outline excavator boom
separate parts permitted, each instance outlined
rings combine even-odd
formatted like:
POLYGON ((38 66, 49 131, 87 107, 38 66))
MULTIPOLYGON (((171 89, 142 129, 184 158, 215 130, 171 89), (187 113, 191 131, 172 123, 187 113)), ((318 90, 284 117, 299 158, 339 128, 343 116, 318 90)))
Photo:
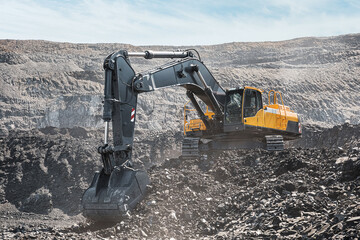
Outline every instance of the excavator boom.
MULTIPOLYGON (((143 52, 135 52, 119 51, 108 56, 104 61, 105 77, 103 116, 105 123, 105 134, 104 145, 98 148, 103 164, 103 169, 96 173, 90 186, 85 192, 82 199, 83 212, 86 217, 97 221, 116 220, 132 208, 143 198, 146 191, 146 187, 150 182, 148 176, 145 172, 133 169, 133 165, 131 161, 136 117, 137 98, 139 93, 154 91, 159 88, 174 86, 182 86, 188 90, 188 95, 194 94, 207 104, 215 113, 215 118, 222 119, 223 115, 221 102, 224 101, 225 92, 202 62, 196 58, 192 51, 162 52, 147 51, 143 52), (131 66, 129 57, 142 57, 146 59, 159 58, 171 58, 176 60, 150 71, 137 75, 131 66), (109 125, 110 121, 112 125, 112 144, 108 142, 109 125)), ((221 121, 213 121, 217 124, 206 123, 210 126, 220 128, 221 121)))

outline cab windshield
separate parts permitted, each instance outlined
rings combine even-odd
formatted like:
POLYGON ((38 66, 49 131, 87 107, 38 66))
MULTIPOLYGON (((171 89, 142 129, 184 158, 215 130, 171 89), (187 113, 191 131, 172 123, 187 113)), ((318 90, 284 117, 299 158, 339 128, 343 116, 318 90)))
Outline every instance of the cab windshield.
POLYGON ((226 99, 225 121, 227 123, 236 123, 241 122, 242 116, 242 107, 243 91, 241 88, 241 90, 230 92, 228 92, 226 99))

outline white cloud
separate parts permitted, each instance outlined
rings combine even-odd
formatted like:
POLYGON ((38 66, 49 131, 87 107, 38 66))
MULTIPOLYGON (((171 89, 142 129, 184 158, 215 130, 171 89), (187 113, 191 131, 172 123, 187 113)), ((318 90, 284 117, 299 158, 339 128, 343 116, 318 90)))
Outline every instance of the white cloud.
MULTIPOLYGON (((75 2, 71 1, 64 2, 27 0, 23 1, 6 1, 0 0, 0 38, 21 39, 42 39, 56 41, 81 42, 115 42, 128 43, 136 45, 148 45, 152 44, 163 45, 187 45, 210 44, 238 41, 267 41, 282 40, 305 36, 326 36, 350 33, 360 32, 360 15, 338 12, 334 14, 327 13, 324 8, 329 1, 325 0, 319 0, 289 1, 285 0, 255 1, 225 1, 221 3, 217 1, 163 1, 157 0, 152 2, 141 0, 133 1, 119 0, 115 1, 85 0, 75 2), (226 7, 232 11, 222 10, 222 7, 226 7), (248 8, 248 12, 243 10, 248 8)), ((358 6, 356 1, 348 0, 348 4, 358 6)))

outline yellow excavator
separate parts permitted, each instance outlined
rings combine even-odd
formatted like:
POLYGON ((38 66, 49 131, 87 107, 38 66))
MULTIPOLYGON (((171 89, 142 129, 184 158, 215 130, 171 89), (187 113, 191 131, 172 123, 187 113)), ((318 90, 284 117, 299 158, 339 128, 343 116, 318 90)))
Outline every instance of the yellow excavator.
POLYGON ((182 51, 156 52, 158 51, 130 52, 123 50, 111 54, 104 60, 105 79, 103 117, 105 124, 104 144, 98 148, 103 165, 101 172, 96 172, 90 186, 85 192, 82 199, 83 213, 86 217, 98 221, 117 221, 124 214, 135 207, 138 202, 145 196, 146 188, 150 181, 146 172, 134 169, 131 161, 136 117, 137 98, 140 93, 155 91, 156 89, 175 86, 183 86, 190 101, 184 106, 184 140, 182 146, 182 158, 195 158, 216 150, 247 148, 264 148, 270 151, 284 149, 284 141, 301 137, 301 127, 298 115, 284 104, 281 93, 273 90, 268 92, 268 105, 263 104, 263 90, 246 86, 224 90, 202 61, 198 52, 193 49, 182 51), (168 58, 173 60, 165 64, 144 72, 136 73, 130 63, 130 57, 142 57, 146 59, 161 58, 168 58), (113 141, 109 142, 110 121, 112 125, 113 141), (192 111, 196 113, 198 117, 189 120, 192 111), (188 107, 191 101, 192 107, 188 107))
POLYGON ((270 151, 284 150, 284 140, 292 140, 301 136, 301 126, 298 115, 287 106, 285 106, 280 92, 273 90, 268 91, 268 105, 263 104, 262 95, 264 91, 257 88, 245 86, 246 87, 230 89, 225 92, 225 96, 223 127, 222 131, 215 133, 208 130, 206 121, 214 119, 215 113, 206 106, 206 111, 204 111, 205 121, 199 118, 192 119, 188 119, 189 114, 193 111, 198 111, 197 105, 192 96, 189 96, 190 100, 184 105, 184 141, 182 147, 182 158, 199 156, 203 153, 207 153, 211 150, 249 148, 264 148, 270 151), (196 108, 189 108, 188 105, 191 101, 196 108))

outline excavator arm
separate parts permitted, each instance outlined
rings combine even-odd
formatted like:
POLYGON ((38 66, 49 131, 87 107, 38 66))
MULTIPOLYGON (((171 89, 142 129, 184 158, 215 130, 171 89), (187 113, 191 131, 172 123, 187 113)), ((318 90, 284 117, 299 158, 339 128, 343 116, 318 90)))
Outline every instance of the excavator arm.
POLYGON ((155 91, 160 88, 176 86, 181 86, 185 88, 189 97, 208 130, 216 132, 222 127, 225 92, 200 59, 195 57, 193 51, 161 52, 146 51, 142 52, 128 52, 123 50, 107 56, 104 63, 105 78, 103 117, 105 124, 105 130, 104 145, 98 148, 103 164, 102 171, 96 173, 90 186, 85 192, 82 199, 83 211, 85 216, 98 221, 115 220, 132 208, 144 197, 146 187, 149 183, 149 178, 145 172, 133 169, 131 161, 136 117, 137 98, 139 93, 155 91), (130 64, 130 57, 142 57, 146 59, 159 58, 170 58, 175 60, 151 70, 137 74, 130 64), (215 114, 212 120, 207 119, 194 95, 203 101, 215 114), (108 139, 110 122, 112 122, 113 142, 109 143, 108 139))

